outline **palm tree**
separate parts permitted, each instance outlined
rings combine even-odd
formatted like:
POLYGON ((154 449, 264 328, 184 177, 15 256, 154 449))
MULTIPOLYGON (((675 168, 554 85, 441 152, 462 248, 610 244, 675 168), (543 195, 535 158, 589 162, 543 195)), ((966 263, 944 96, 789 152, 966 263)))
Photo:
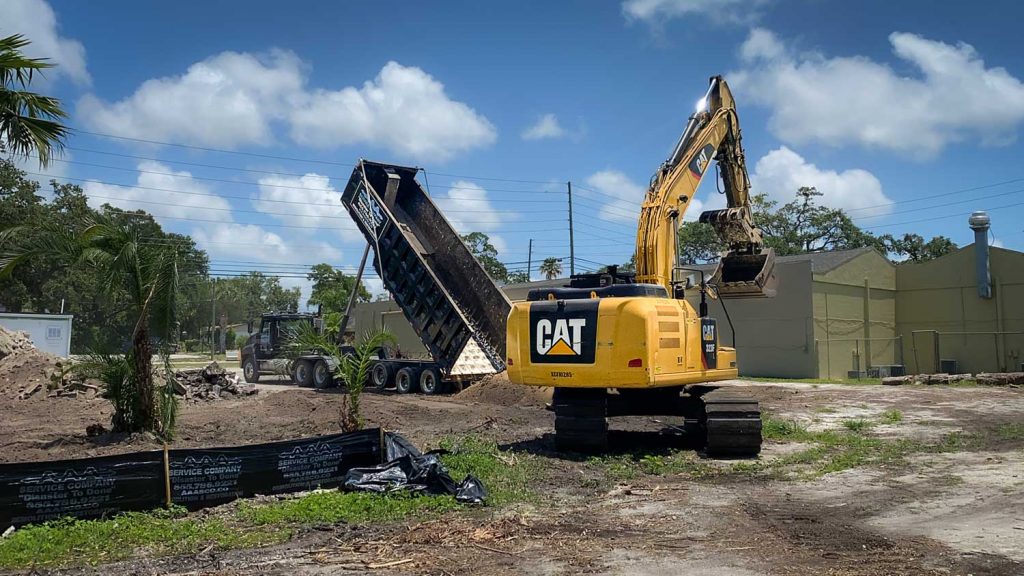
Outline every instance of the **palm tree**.
POLYGON ((0 278, 9 274, 18 265, 33 258, 50 257, 69 265, 75 262, 85 263, 97 273, 108 291, 124 292, 131 303, 136 321, 130 337, 131 346, 126 356, 116 360, 122 365, 118 382, 107 382, 107 395, 114 404, 113 426, 115 431, 159 431, 169 435, 170 430, 159 430, 161 414, 157 408, 153 374, 153 339, 164 346, 175 331, 177 307, 179 257, 174 246, 144 242, 144 229, 134 220, 116 219, 104 213, 85 223, 84 231, 78 234, 54 224, 31 228, 16 227, 0 232, 0 278))
POLYGON ((561 259, 553 257, 549 257, 544 259, 538 270, 544 275, 547 280, 550 280, 556 278, 562 274, 562 270, 561 259))
POLYGON ((0 152, 6 150, 17 155, 28 156, 34 152, 42 167, 47 167, 54 152, 62 151, 69 129, 59 122, 67 116, 58 99, 27 91, 35 74, 55 65, 44 59, 25 58, 21 50, 31 42, 19 34, 0 38, 0 152))

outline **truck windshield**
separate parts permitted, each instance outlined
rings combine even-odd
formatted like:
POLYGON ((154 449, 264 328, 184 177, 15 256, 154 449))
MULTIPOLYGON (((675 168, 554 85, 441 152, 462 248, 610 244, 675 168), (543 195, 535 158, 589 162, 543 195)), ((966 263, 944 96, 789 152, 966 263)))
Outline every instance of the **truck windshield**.
POLYGON ((301 330, 302 325, 311 325, 311 319, 305 318, 296 318, 294 319, 281 319, 279 322, 279 337, 282 342, 286 342, 301 330))

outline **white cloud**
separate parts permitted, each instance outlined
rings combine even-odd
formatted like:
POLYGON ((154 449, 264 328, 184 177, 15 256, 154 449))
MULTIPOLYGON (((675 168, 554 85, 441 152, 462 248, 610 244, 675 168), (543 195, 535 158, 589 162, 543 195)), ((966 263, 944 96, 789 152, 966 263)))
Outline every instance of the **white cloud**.
POLYGON ((630 20, 641 20, 654 25, 662 24, 667 20, 689 16, 702 16, 719 23, 727 22, 734 23, 752 22, 760 16, 759 9, 768 0, 625 0, 622 4, 623 14, 630 20))
POLYGON ((440 210, 460 235, 477 231, 486 233, 499 254, 506 251, 507 244, 502 237, 494 233, 499 229, 505 219, 514 219, 517 215, 497 213, 490 201, 487 190, 471 181, 460 180, 453 182, 444 196, 435 196, 434 201, 440 210))
POLYGON ((615 170, 604 170, 589 176, 586 181, 587 185, 597 190, 601 195, 592 197, 596 200, 604 203, 599 212, 599 218, 606 220, 636 224, 641 204, 643 200, 646 188, 632 181, 622 172, 615 170))
POLYGON ((313 234, 319 229, 338 232, 345 241, 358 241, 364 238, 358 230, 340 201, 341 194, 331 185, 329 177, 313 173, 308 173, 300 177, 273 175, 259 178, 259 194, 253 201, 254 207, 280 221, 292 225, 307 227, 308 234, 313 234))
POLYGON ((119 136, 230 148, 246 145, 266 145, 274 142, 274 125, 288 123, 292 140, 301 145, 329 149, 344 145, 361 144, 380 147, 412 159, 443 161, 468 150, 489 145, 496 140, 496 130, 489 121, 466 104, 448 98, 442 83, 420 69, 389 61, 375 78, 359 88, 347 87, 336 91, 307 89, 306 65, 293 52, 274 50, 266 54, 223 52, 190 66, 182 75, 147 80, 125 99, 108 104, 90 93, 78 102, 78 114, 90 129, 119 136))
POLYGON ((827 207, 856 211, 850 216, 857 217, 885 214, 892 210, 890 206, 879 206, 892 202, 884 193, 880 181, 870 172, 860 169, 849 169, 841 172, 819 168, 783 145, 759 159, 751 176, 752 193, 766 193, 771 199, 783 204, 795 200, 798 188, 805 186, 814 187, 823 194, 816 202, 827 207))
POLYGON ((232 148, 244 144, 269 144, 272 140, 271 120, 281 116, 304 85, 303 64, 293 53, 277 50, 266 55, 256 56, 248 53, 224 52, 192 65, 183 75, 146 80, 131 96, 109 105, 92 95, 85 95, 78 103, 78 115, 91 130, 119 136, 232 148))
POLYGON ((418 160, 444 161, 462 152, 491 144, 496 140, 496 130, 489 121, 466 104, 450 99, 445 92, 443 84, 419 68, 407 67, 393 61, 387 63, 374 80, 366 82, 361 88, 347 87, 336 91, 318 90, 308 95, 303 104, 293 110, 290 116, 292 139, 301 144, 319 148, 334 148, 341 145, 364 144, 381 147, 418 160))
POLYGON ((23 50, 27 56, 35 58, 50 58, 58 67, 44 71, 42 76, 51 78, 61 75, 66 75, 75 82, 81 84, 89 84, 91 80, 87 70, 85 50, 82 44, 76 40, 59 36, 56 14, 45 0, 4 0, 0 5, 0 35, 22 34, 32 43, 23 50))
POLYGON ((223 223, 196 227, 191 234, 198 246, 210 253, 212 259, 222 259, 237 258, 248 261, 254 260, 267 262, 282 263, 336 262, 340 260, 342 252, 326 242, 318 242, 298 244, 289 241, 277 233, 269 231, 258 225, 237 223, 227 220, 223 223))
POLYGON ((524 130, 521 134, 522 139, 527 140, 551 139, 563 137, 567 134, 565 129, 560 125, 556 115, 552 113, 548 113, 541 116, 536 123, 524 130))
POLYGON ((124 210, 142 210, 172 219, 183 218, 223 219, 230 222, 230 205, 226 199, 213 195, 207 187, 193 179, 188 171, 176 171, 158 162, 146 160, 138 164, 137 186, 121 186, 89 180, 84 184, 83 189, 92 207, 98 207, 105 203, 124 210))
POLYGON ((917 157, 932 157, 951 143, 975 140, 992 146, 1014 141, 1018 127, 1024 119, 1024 84, 1001 67, 988 67, 973 47, 965 43, 951 44, 930 40, 914 34, 895 32, 888 37, 895 55, 917 71, 916 75, 899 73, 888 65, 862 56, 827 57, 819 53, 799 53, 785 46, 771 31, 754 29, 739 50, 744 67, 728 76, 742 103, 750 102, 770 108, 769 128, 781 139, 790 144, 819 143, 835 147, 851 144, 894 151, 917 157))

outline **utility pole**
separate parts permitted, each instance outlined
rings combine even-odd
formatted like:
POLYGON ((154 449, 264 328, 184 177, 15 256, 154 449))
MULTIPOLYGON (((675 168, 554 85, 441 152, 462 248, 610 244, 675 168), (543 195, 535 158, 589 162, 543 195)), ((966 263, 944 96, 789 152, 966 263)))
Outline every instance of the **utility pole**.
POLYGON ((570 276, 575 274, 574 240, 573 229, 572 189, 571 181, 567 181, 568 199, 569 231, 570 253, 570 276))
POLYGON ((527 282, 531 281, 532 273, 532 248, 533 238, 529 239, 528 255, 527 278, 527 282))
POLYGON ((211 297, 211 330, 210 334, 211 346, 210 359, 213 360, 216 346, 215 328, 216 322, 216 278, 213 277, 211 297))

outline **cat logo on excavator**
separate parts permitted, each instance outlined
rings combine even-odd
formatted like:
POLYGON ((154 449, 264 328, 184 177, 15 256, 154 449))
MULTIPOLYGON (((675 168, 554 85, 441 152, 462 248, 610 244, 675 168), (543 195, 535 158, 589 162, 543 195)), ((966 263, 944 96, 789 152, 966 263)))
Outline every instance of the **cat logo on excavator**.
POLYGON ((537 363, 593 363, 595 355, 597 323, 598 300, 593 300, 545 301, 535 302, 531 305, 530 318, 531 361, 537 363))
POLYGON ((586 318, 560 318, 553 321, 546 319, 539 319, 536 325, 537 334, 535 339, 538 353, 544 355, 579 355, 582 350, 581 338, 583 329, 586 325, 586 318))

